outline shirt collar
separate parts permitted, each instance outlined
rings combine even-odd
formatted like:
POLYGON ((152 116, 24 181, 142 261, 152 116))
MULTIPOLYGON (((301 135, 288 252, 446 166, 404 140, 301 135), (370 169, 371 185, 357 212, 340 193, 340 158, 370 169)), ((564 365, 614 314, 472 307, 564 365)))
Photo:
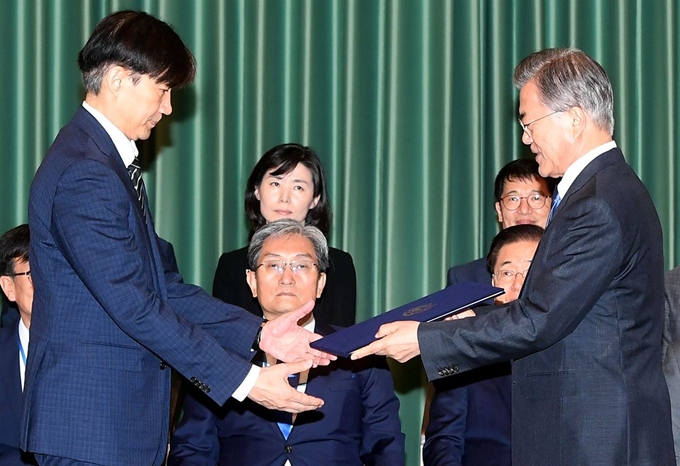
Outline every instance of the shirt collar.
POLYGON ((85 101, 82 104, 83 108, 89 112, 101 125, 110 137, 120 156, 126 168, 131 164, 138 155, 138 150, 134 141, 127 138, 122 131, 118 128, 100 112, 85 101))
POLYGON ((311 316, 311 319, 302 327, 306 330, 312 332, 314 332, 315 328, 315 319, 313 313, 311 316))
POLYGON ((25 350, 27 350, 29 341, 29 330, 25 325, 23 321, 23 319, 19 318, 19 322, 18 329, 19 336, 22 346, 25 350))
POLYGON ((566 170, 561 180, 557 186, 557 190, 561 199, 563 199, 570 187, 578 176, 585 168, 585 167, 597 157, 602 154, 617 147, 617 143, 613 140, 594 148, 578 159, 566 170))

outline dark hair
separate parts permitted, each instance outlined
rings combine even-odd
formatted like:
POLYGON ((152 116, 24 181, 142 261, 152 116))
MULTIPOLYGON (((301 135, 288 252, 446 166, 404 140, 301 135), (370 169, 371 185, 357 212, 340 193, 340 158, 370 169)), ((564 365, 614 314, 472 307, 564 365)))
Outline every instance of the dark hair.
POLYGON ((329 266, 328 247, 326 237, 317 227, 310 225, 288 218, 284 218, 266 224, 256 231, 250 242, 247 256, 249 269, 255 272, 264 241, 271 237, 276 238, 297 235, 307 238, 312 242, 318 264, 318 268, 320 272, 325 272, 329 266))
POLYGON ((603 67, 597 62, 582 51, 574 48, 551 48, 535 52, 523 59, 516 67, 514 73, 514 84, 519 90, 531 80, 537 87, 541 102, 554 111, 565 111, 572 107, 580 107, 591 117, 596 126, 612 135, 614 131, 613 94, 611 83, 603 67))
POLYGON ((126 10, 113 13, 99 22, 78 57, 78 64, 83 76, 83 80, 86 91, 98 94, 101 89, 102 79, 109 67, 116 65, 121 66, 139 75, 146 75, 158 82, 167 84, 171 88, 180 88, 191 84, 195 76, 196 66, 194 57, 174 30, 166 23, 144 12, 126 10))
POLYGON ((519 159, 510 162, 501 168, 495 179, 494 192, 496 201, 499 202, 503 193, 506 181, 523 181, 527 182, 536 180, 538 181, 542 180, 546 183, 548 191, 547 195, 552 195, 555 180, 551 178, 545 178, 541 177, 538 171, 539 167, 535 160, 527 159, 519 159))
POLYGON ((313 185, 313 197, 320 197, 316 206, 309 210, 305 219, 305 224, 316 226, 327 238, 331 227, 332 213, 327 194, 324 174, 322 165, 316 153, 309 147, 293 143, 276 145, 263 155, 253 169, 247 182, 244 206, 250 226, 250 236, 266 222, 260 211, 260 202, 255 195, 255 191, 260 185, 264 177, 270 170, 273 176, 283 175, 293 171, 298 164, 302 164, 311 172, 313 185))
POLYGON ((14 260, 18 259, 22 261, 29 261, 29 241, 30 239, 29 228, 27 224, 23 224, 9 230, 0 237, 0 275, 9 275, 14 273, 14 260))
POLYGON ((496 264, 500 250, 506 245, 521 242, 527 242, 534 241, 539 242, 544 231, 540 226, 524 224, 522 225, 516 225, 502 230, 493 238, 487 257, 487 268, 492 275, 496 264))

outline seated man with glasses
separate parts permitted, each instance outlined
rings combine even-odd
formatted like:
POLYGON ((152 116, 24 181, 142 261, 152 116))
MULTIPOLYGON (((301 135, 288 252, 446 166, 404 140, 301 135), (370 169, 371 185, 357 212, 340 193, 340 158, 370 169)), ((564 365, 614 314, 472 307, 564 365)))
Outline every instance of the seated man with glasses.
MULTIPOLYGON (((510 362, 487 366, 458 375, 434 381, 435 391, 430 409, 430 421, 425 433, 426 439, 423 451, 424 464, 428 466, 441 465, 498 465, 511 465, 511 397, 510 362)), ((505 289, 505 294, 496 299, 498 303, 507 303, 518 298, 528 270, 543 232, 543 228, 533 225, 516 225, 503 230, 494 238, 486 260, 492 285, 505 289)))
POLYGON ((20 318, 7 327, 0 328, 0 417, 2 424, 0 431, 0 464, 6 466, 37 465, 32 455, 21 451, 19 447, 22 398, 33 300, 33 288, 29 263, 29 226, 24 224, 7 231, 0 239, 0 286, 7 299, 17 307, 20 318))
MULTIPOLYGON (((247 400, 242 403, 229 401, 221 408, 197 391, 190 393, 184 404, 184 415, 172 437, 169 465, 229 465, 236 464, 259 465, 318 465, 331 466, 388 464, 404 465, 405 445, 398 414, 399 403, 395 395, 391 374, 384 358, 378 357, 363 361, 339 359, 324 367, 319 367, 289 377, 289 382, 300 391, 323 397, 325 404, 320 409, 295 415, 269 410, 247 400)), ((321 296, 325 283, 325 271, 329 264, 326 237, 316 228, 288 218, 264 224, 252 237, 248 252, 247 282, 268 320, 299 308, 302 304, 321 296)), ((319 321, 311 313, 299 322, 300 326, 323 335, 335 332, 333 328, 319 321)), ((269 355, 260 354, 262 366, 277 364, 269 355)))

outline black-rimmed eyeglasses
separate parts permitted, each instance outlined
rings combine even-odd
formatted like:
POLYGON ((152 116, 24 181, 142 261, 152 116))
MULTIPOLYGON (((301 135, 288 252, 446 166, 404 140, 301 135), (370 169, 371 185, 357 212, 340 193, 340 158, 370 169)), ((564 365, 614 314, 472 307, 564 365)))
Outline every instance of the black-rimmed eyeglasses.
POLYGON ((28 271, 22 272, 13 273, 7 274, 12 277, 22 276, 26 276, 30 283, 32 284, 32 281, 31 272, 29 269, 28 271))

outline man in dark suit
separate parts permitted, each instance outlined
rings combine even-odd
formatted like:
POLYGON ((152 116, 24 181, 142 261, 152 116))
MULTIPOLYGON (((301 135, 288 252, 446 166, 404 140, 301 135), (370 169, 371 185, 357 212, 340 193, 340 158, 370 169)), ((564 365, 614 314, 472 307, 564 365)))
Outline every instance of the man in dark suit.
MULTIPOLYGON (((184 406, 184 416, 173 436, 169 460, 171 466, 217 464, 221 466, 240 464, 269 466, 300 465, 404 465, 404 436, 401 432, 398 412, 399 404, 395 394, 390 372, 384 358, 374 357, 360 361, 340 360, 328 366, 311 369, 300 374, 296 385, 298 390, 317 395, 324 395, 325 405, 317 411, 294 415, 266 409, 253 403, 228 403, 223 407, 212 406, 204 395, 195 391, 187 397, 184 406)), ((321 296, 326 280, 325 271, 329 265, 328 248, 325 237, 318 228, 289 219, 281 219, 264 225, 254 235, 249 246, 247 282, 268 320, 291 312, 303 303, 321 296)), ((300 320, 300 324, 323 335, 335 332, 334 328, 316 320, 312 313, 300 320)), ((265 366, 276 364, 275 358, 268 355, 260 359, 265 366)))
MULTIPOLYGON (((511 466, 511 394, 510 363, 503 362, 468 371, 458 375, 434 381, 436 390, 433 397, 423 452, 424 465, 429 466, 471 466, 475 465, 494 466, 511 466)), ((514 225, 503 230, 493 239, 487 258, 487 267, 491 274, 490 284, 503 288, 506 292, 495 300, 500 304, 517 300, 543 231, 542 227, 534 225, 514 225)))
POLYGON ((22 395, 25 374, 26 352, 28 345, 33 295, 33 287, 30 273, 29 256, 29 226, 24 224, 7 231, 0 239, 0 286, 6 298, 17 307, 20 318, 8 326, 0 328, 0 417, 2 424, 0 431, 0 463, 4 466, 37 465, 32 455, 21 451, 19 441, 22 395))
POLYGON ((325 354, 308 349, 313 334, 297 326, 296 319, 310 311, 313 302, 286 316, 267 323, 249 313, 211 298, 199 288, 184 284, 179 274, 163 267, 170 259, 161 252, 139 167, 135 140, 147 138, 163 116, 171 113, 170 90, 191 84, 196 70, 193 56, 169 25, 143 12, 121 11, 102 19, 78 57, 86 91, 85 103, 56 138, 34 178, 29 197, 30 253, 35 291, 22 420, 21 448, 35 453, 40 465, 90 463, 111 465, 162 464, 167 444, 171 379, 169 366, 178 371, 219 405, 232 396, 240 401, 247 398, 267 406, 294 412, 320 407, 322 400, 297 392, 285 383, 285 374, 303 371, 314 363, 328 363, 325 354), (265 369, 250 363, 256 344, 285 361, 301 361, 265 369))
MULTIPOLYGON (((519 159, 510 162, 502 167, 495 179, 494 187, 495 205, 498 221, 502 229, 516 225, 527 224, 536 225, 542 228, 545 226, 551 205, 551 195, 554 184, 553 180, 542 177, 538 172, 538 165, 535 160, 525 159, 519 159)), ((447 275, 447 287, 464 281, 487 284, 491 282, 491 274, 487 265, 486 256, 476 260, 450 268, 447 275)))
POLYGON ((650 195, 613 141, 613 90, 603 67, 578 49, 549 49, 534 53, 520 62, 515 71, 515 85, 520 89, 519 111, 524 141, 536 155, 541 176, 561 177, 547 226, 518 300, 477 317, 429 324, 410 322, 384 325, 377 334, 381 339, 354 353, 354 358, 373 353, 389 355, 402 362, 420 354, 429 379, 437 379, 488 364, 512 359, 512 444, 514 465, 674 465, 669 396, 660 366, 663 319, 663 258, 661 226, 650 195))

